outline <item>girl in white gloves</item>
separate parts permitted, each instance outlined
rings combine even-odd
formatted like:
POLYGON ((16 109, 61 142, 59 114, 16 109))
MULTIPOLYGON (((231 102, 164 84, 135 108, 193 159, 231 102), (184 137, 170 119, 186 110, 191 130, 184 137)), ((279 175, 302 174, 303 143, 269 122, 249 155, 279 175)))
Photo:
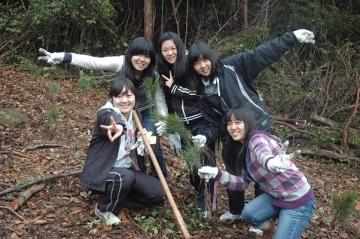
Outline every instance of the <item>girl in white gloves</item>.
MULTIPOLYGON (((202 99, 200 108, 204 117, 209 118, 213 117, 215 122, 219 122, 223 126, 225 126, 225 117, 228 111, 235 107, 244 107, 250 109, 253 113, 255 117, 257 129, 263 130, 271 132, 272 120, 267 111, 266 107, 260 98, 255 85, 256 77, 267 67, 277 61, 291 48, 300 43, 315 43, 314 34, 310 31, 304 29, 300 29, 292 32, 288 32, 279 37, 273 39, 260 45, 255 48, 220 59, 217 55, 208 45, 203 42, 198 42, 193 44, 190 49, 188 57, 189 69, 189 76, 187 80, 198 85, 198 94, 202 95, 202 99)), ((220 220, 229 220, 233 221, 239 219, 244 205, 244 191, 235 191, 228 190, 229 204, 230 210, 221 215, 220 220)), ((221 127, 221 140, 223 145, 228 144, 225 131, 225 127, 221 127)), ((222 153, 223 158, 226 159, 228 154, 232 155, 233 152, 228 152, 223 148, 222 153)), ((234 171, 225 160, 226 168, 230 173, 234 171)), ((261 193, 256 184, 255 187, 255 196, 261 193)))
MULTIPOLYGON (((40 60, 44 60, 51 64, 68 63, 88 69, 97 70, 105 70, 115 72, 119 76, 126 77, 132 81, 136 88, 137 101, 138 109, 141 113, 144 128, 152 132, 161 132, 165 130, 165 126, 163 122, 157 122, 155 125, 151 118, 150 108, 155 106, 150 104, 146 96, 144 85, 144 80, 148 80, 151 78, 158 81, 158 75, 154 72, 155 62, 155 57, 156 53, 152 41, 143 37, 138 37, 131 42, 125 54, 120 56, 96 57, 72 53, 60 52, 51 53, 46 51, 45 49, 40 48, 39 51, 45 55, 38 58, 40 60)), ((160 86, 157 88, 155 99, 156 108, 160 115, 167 116, 167 108, 163 91, 160 86)), ((153 149, 161 169, 165 177, 167 176, 167 170, 165 160, 159 144, 154 144, 153 149)), ((154 169, 153 171, 154 176, 157 176, 154 169)))
POLYGON ((135 132, 136 128, 132 115, 135 104, 135 88, 132 82, 128 78, 121 77, 113 81, 109 93, 109 98, 105 105, 101 107, 97 113, 97 120, 89 147, 87 156, 80 179, 82 184, 93 191, 99 193, 99 198, 95 208, 95 213, 102 221, 108 225, 116 225, 120 223, 120 219, 117 216, 122 208, 140 209, 156 205, 163 201, 164 194, 159 180, 138 170, 137 166, 136 155, 132 151, 138 146, 140 141, 136 142, 135 132))
POLYGON ((288 144, 282 144, 279 138, 264 131, 256 130, 255 122, 253 113, 249 109, 243 108, 235 108, 226 115, 227 131, 231 139, 227 145, 223 145, 232 153, 227 160, 231 163, 237 176, 233 175, 226 171, 222 171, 215 167, 204 166, 198 170, 199 176, 207 180, 213 178, 231 190, 244 190, 251 181, 259 184, 263 193, 245 205, 241 215, 241 218, 252 226, 266 231, 270 229, 270 219, 277 218, 278 222, 274 238, 279 239, 285 238, 290 239, 300 238, 305 229, 309 224, 314 213, 315 209, 315 201, 314 192, 303 174, 295 165, 292 160, 301 152, 297 151, 291 154, 286 154, 286 149, 288 144))

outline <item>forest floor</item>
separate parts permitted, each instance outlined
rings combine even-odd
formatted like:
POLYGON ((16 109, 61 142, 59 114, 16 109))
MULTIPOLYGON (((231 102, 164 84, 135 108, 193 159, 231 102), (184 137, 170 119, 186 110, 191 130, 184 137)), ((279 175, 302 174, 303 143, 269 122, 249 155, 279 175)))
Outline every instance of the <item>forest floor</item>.
MULTIPOLYGON (((82 169, 97 110, 107 99, 107 90, 95 88, 84 94, 75 80, 56 80, 44 77, 35 78, 26 72, 0 66, 0 109, 15 109, 27 115, 26 121, 18 126, 0 125, 0 191, 7 189, 47 175, 60 175, 64 173, 82 169), (51 105, 59 109, 59 117, 56 124, 49 123, 45 114, 51 105), (48 87, 55 82, 61 86, 58 93, 51 93, 48 87), (53 144, 48 147, 40 147, 46 144, 53 144)), ((80 183, 78 176, 69 176, 47 182, 44 189, 40 190, 15 212, 9 210, 12 203, 20 195, 21 191, 6 194, 0 197, 0 238, 181 238, 181 234, 177 229, 171 209, 167 200, 159 207, 136 212, 125 210, 121 214, 122 223, 115 227, 109 227, 100 223, 94 214, 95 200, 80 183)), ((359 174, 346 165, 340 165, 328 160, 321 160, 302 156, 295 163, 305 174, 316 193, 317 205, 316 214, 308 230, 304 233, 303 238, 360 238, 360 217, 354 218, 345 223, 335 223, 334 227, 330 226, 333 216, 331 205, 333 194, 348 191, 360 192, 359 174)), ((218 218, 227 208, 227 197, 223 187, 218 185, 217 209, 210 218, 204 219, 196 208, 196 195, 189 182, 185 165, 181 158, 177 157, 171 152, 165 139, 162 139, 162 146, 170 172, 168 180, 169 187, 191 235, 195 238, 262 238, 248 232, 249 226, 243 222, 219 223, 218 218)), ((248 200, 252 198, 252 190, 248 190, 246 196, 248 200)))

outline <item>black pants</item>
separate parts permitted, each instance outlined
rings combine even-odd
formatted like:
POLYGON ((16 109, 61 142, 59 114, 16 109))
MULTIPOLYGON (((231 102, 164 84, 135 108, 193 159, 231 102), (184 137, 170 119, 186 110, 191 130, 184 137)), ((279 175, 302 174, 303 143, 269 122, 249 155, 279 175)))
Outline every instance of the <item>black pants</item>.
MULTIPOLYGON (((229 203, 229 211, 233 214, 241 214, 244 207, 245 201, 245 191, 233 191, 227 190, 228 197, 229 203)), ((254 185, 255 191, 255 197, 259 196, 262 192, 258 184, 256 184, 254 185)))
POLYGON ((98 209, 102 212, 112 211, 117 216, 120 212, 121 208, 138 209, 154 206, 162 202, 164 197, 164 193, 159 180, 149 175, 131 169, 123 168, 112 168, 108 174, 105 192, 101 193, 98 202, 98 209))
MULTIPOLYGON (((195 189, 197 193, 197 199, 198 207, 205 210, 205 181, 199 177, 197 170, 192 170, 189 175, 191 184, 195 189)), ((200 162, 201 166, 209 166, 216 167, 215 144, 213 139, 207 139, 208 142, 206 146, 208 148, 201 153, 200 162)), ((203 135, 207 128, 212 126, 208 122, 202 119, 192 123, 184 126, 190 130, 193 136, 200 134, 203 135)), ((209 193, 211 202, 211 208, 215 207, 215 202, 213 201, 214 193, 214 180, 210 180, 207 184, 207 192, 209 193)))

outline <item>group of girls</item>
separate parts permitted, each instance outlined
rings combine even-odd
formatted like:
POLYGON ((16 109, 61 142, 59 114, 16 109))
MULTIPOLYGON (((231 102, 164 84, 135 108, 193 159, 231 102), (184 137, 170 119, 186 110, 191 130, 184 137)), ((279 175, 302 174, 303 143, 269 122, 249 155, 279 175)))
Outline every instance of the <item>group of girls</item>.
MULTIPOLYGON (((80 181, 90 189, 100 194, 95 213, 108 224, 117 224, 121 221, 117 217, 121 208, 141 208, 161 203, 163 195, 158 179, 136 170, 135 165, 139 164, 131 152, 139 143, 136 139, 136 128, 132 119, 132 110, 135 106, 135 98, 145 129, 159 135, 164 133, 166 126, 164 122, 152 122, 150 115, 151 110, 154 106, 161 115, 166 116, 168 112, 178 114, 193 135, 193 144, 207 147, 215 153, 215 143, 220 137, 223 148, 223 157, 227 172, 223 172, 216 167, 215 158, 201 158, 203 166, 198 171, 190 173, 190 180, 199 193, 198 204, 200 208, 204 208, 204 181, 209 181, 211 197, 214 193, 214 180, 226 185, 228 189, 229 203, 230 210, 221 215, 220 220, 232 220, 241 219, 260 229, 267 229, 269 219, 279 217, 277 238, 282 238, 279 233, 292 233, 289 238, 298 238, 309 224, 315 205, 313 193, 304 176, 289 160, 295 157, 282 152, 282 141, 268 133, 271 128, 271 120, 253 85, 256 77, 262 70, 280 58, 286 51, 297 43, 314 43, 314 34, 306 30, 298 30, 283 35, 246 52, 233 55, 221 60, 209 46, 202 42, 197 42, 192 45, 187 56, 182 40, 174 33, 166 32, 158 40, 157 52, 158 58, 155 71, 155 58, 156 52, 151 41, 143 37, 136 38, 130 45, 124 56, 104 57, 95 57, 71 53, 52 53, 39 49, 45 55, 38 58, 52 64, 64 62, 91 69, 116 71, 118 77, 111 85, 108 101, 98 111, 96 124, 80 181), (156 92, 156 106, 150 105, 146 98, 144 83, 145 79, 159 80, 161 85, 156 92), (259 196, 244 207, 244 190, 250 180, 260 185, 259 196), (272 209, 271 213, 263 213, 261 218, 251 210, 263 210, 252 205, 255 201, 272 209), (245 114, 250 120, 240 117, 245 114), (229 127, 233 125, 240 127, 229 127)), ((160 148, 157 143, 153 148, 163 174, 167 176, 166 164, 160 148)))

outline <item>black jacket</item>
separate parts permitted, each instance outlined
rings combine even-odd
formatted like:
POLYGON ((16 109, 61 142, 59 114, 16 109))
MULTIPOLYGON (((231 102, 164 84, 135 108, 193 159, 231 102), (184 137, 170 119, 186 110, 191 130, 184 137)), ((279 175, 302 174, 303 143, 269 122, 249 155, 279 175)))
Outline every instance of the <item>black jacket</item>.
POLYGON ((88 188, 97 191, 101 192, 105 191, 106 181, 106 177, 108 173, 113 166, 117 158, 120 142, 120 137, 111 143, 107 136, 107 131, 99 126, 102 125, 110 125, 110 115, 114 118, 117 124, 122 124, 125 132, 125 123, 121 119, 119 115, 114 110, 110 109, 102 109, 98 111, 97 116, 96 124, 94 130, 90 143, 87 156, 80 179, 82 184, 88 188))
POLYGON ((201 103, 201 107, 203 115, 216 121, 221 121, 225 126, 225 117, 227 112, 232 108, 240 106, 248 108, 254 112, 257 126, 258 129, 267 131, 271 129, 272 120, 268 114, 266 108, 255 89, 254 85, 254 81, 258 74, 265 68, 278 60, 286 51, 297 43, 297 39, 293 33, 287 33, 282 36, 274 39, 246 52, 237 54, 227 57, 220 62, 221 68, 220 74, 212 79, 212 83, 217 85, 217 94, 205 94, 205 87, 203 90, 203 97, 201 103))

